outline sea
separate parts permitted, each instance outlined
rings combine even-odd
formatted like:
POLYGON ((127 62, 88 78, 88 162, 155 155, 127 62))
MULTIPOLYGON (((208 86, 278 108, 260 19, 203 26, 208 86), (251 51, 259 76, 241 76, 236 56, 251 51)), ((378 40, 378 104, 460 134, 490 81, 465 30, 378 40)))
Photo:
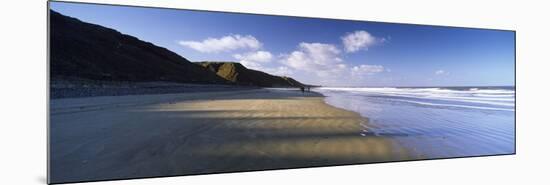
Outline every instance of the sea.
POLYGON ((412 154, 420 158, 445 158, 509 154, 515 154, 515 87, 511 86, 502 87, 386 87, 382 88, 376 87, 320 87, 313 90, 326 96, 325 102, 336 107, 356 112, 368 120, 360 125, 364 127, 356 134, 367 137, 375 135, 376 136, 391 138, 398 146, 407 148, 412 154))

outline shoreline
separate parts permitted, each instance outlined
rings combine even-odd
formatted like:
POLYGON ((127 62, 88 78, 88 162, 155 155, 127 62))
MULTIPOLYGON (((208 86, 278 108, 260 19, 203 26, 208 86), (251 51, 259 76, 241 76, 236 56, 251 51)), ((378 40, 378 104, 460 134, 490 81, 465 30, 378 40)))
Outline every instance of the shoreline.
POLYGON ((67 182, 87 180, 113 179, 198 174, 289 168, 354 164, 407 160, 413 159, 406 149, 398 146, 391 139, 375 136, 361 136, 362 125, 368 121, 357 113, 335 107, 324 102, 324 96, 316 92, 303 93, 292 90, 261 89, 221 93, 219 92, 158 95, 145 95, 110 97, 95 97, 52 100, 50 120, 50 149, 52 182, 67 182), (93 109, 89 107, 101 107, 93 109))
POLYGON ((500 89, 480 89, 465 88, 443 89, 424 88, 410 89, 405 88, 397 89, 360 89, 347 89, 329 90, 319 89, 318 92, 327 95, 326 102, 336 107, 360 113, 362 115, 369 118, 371 122, 366 127, 365 135, 371 134, 388 137, 399 143, 417 156, 423 159, 430 159, 507 154, 515 153, 514 136, 515 130, 514 121, 515 99, 513 90, 508 88, 500 89))

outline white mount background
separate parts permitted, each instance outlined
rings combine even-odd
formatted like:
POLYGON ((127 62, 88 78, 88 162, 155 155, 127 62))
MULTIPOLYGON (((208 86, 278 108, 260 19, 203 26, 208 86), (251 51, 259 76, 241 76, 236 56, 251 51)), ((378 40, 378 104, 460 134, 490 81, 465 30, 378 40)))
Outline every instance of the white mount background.
MULTIPOLYGON (((457 1, 417 0, 413 1, 401 0, 368 1, 338 0, 323 1, 293 0, 135 0, 95 0, 79 2, 90 2, 191 9, 315 17, 452 26, 504 29, 517 30, 516 40, 517 58, 516 62, 517 106, 517 155, 489 157, 407 162, 316 168, 208 175, 101 182, 91 184, 132 184, 147 185, 170 184, 237 184, 241 185, 326 184, 424 184, 549 184, 548 176, 550 129, 549 113, 550 80, 549 71, 550 38, 549 5, 544 1, 513 1, 495 0, 485 1, 467 0, 457 1)), ((46 1, 21 1, 11 0, 2 2, 0 13, 0 59, 0 184, 46 184, 46 78, 47 36, 46 1)))

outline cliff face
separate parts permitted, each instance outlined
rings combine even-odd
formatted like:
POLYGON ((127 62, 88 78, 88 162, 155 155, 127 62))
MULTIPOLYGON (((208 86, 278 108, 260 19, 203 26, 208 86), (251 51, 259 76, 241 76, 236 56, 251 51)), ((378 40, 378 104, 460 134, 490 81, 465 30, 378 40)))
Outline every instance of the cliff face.
POLYGON ((229 62, 198 62, 197 64, 215 73, 219 76, 227 80, 239 85, 247 85, 265 87, 301 87, 305 85, 289 77, 284 77, 271 75, 263 72, 250 69, 248 69, 239 63, 229 62))
POLYGON ((53 80, 67 78, 115 81, 168 81, 190 83, 225 84, 230 83, 209 70, 196 65, 184 58, 166 49, 138 39, 132 36, 123 34, 115 30, 97 25, 83 22, 77 19, 65 16, 54 11, 50 11, 50 75, 53 80))

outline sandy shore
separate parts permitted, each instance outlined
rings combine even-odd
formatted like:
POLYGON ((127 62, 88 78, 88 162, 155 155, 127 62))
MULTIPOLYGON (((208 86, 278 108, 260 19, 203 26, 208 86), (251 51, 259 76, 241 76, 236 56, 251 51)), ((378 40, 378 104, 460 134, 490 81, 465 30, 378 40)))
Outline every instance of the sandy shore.
POLYGON ((389 139, 376 136, 361 136, 361 123, 367 124, 366 119, 353 112, 340 109, 325 104, 321 95, 316 93, 260 89, 243 91, 108 97, 96 97, 52 100, 50 107, 50 148, 51 182, 64 182, 178 175, 255 170, 376 162, 409 159, 408 153, 389 139))

